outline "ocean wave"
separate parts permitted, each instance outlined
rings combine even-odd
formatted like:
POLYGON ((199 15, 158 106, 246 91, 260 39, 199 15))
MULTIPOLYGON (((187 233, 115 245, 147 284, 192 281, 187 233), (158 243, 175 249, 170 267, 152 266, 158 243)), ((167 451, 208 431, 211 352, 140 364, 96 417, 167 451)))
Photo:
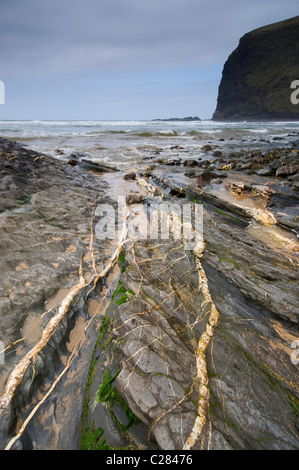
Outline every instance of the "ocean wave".
MULTIPOLYGON (((109 134, 128 134, 132 132, 130 129, 125 129, 127 130, 111 130, 103 131, 105 134, 105 132, 109 134)), ((136 135, 135 133, 134 135, 136 135)))
POLYGON ((135 131, 131 129, 122 129, 118 130, 111 130, 103 131, 103 133, 120 135, 124 134, 128 134, 132 136, 139 137, 146 137, 151 138, 149 137, 169 136, 173 137, 174 136, 184 135, 185 133, 184 132, 180 133, 178 131, 170 130, 161 130, 154 132, 149 131, 145 130, 138 132, 135 131))
POLYGON ((148 130, 144 130, 137 132, 131 129, 125 130, 119 130, 101 131, 102 134, 114 134, 116 135, 129 134, 130 136, 152 138, 159 137, 186 137, 190 136, 192 137, 196 136, 200 137, 204 137, 204 134, 209 134, 213 132, 211 131, 200 132, 194 130, 186 132, 187 131, 171 130, 171 129, 152 131, 148 130))
POLYGON ((269 132, 269 130, 264 128, 262 129, 246 129, 244 130, 252 133, 259 133, 264 134, 269 132))
MULTIPOLYGON (((109 148, 110 155, 114 150, 121 154, 121 148, 129 146, 135 149, 144 144, 162 147, 179 144, 185 147, 189 145, 196 147, 200 145, 205 141, 226 141, 231 139, 250 140, 256 136, 256 141, 264 135, 268 137, 279 136, 289 140, 288 133, 293 132, 298 132, 298 123, 287 123, 259 122, 235 123, 204 121, 195 123, 179 122, 129 121, 100 121, 90 120, 86 121, 56 120, 48 121, 38 120, 25 121, 0 120, 0 136, 25 142, 29 145, 32 140, 32 146, 47 150, 58 148, 65 145, 83 149, 82 151, 88 152, 100 145, 109 148)), ((124 155, 124 160, 128 157, 124 155)))

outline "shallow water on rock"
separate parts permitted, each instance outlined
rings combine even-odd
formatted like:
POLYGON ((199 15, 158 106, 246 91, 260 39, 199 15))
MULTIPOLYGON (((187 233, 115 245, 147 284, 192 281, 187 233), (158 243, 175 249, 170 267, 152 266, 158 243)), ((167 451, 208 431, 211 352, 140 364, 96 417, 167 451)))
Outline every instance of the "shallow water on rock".
POLYGON ((28 316, 26 319, 22 328, 22 332, 25 343, 28 346, 32 345, 36 343, 40 340, 42 333, 42 326, 43 328, 42 322, 43 324, 42 318, 34 316, 28 316))

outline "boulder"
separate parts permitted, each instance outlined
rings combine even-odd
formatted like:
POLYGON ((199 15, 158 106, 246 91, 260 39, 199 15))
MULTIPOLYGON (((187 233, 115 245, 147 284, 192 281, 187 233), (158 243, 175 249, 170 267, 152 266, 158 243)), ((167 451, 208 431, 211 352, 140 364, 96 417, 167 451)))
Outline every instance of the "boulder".
POLYGON ((126 180, 135 180, 136 178, 136 173, 134 172, 129 172, 131 173, 126 173, 123 175, 123 179, 126 180))
POLYGON ((145 197, 139 194, 130 194, 126 196, 126 202, 128 205, 137 204, 143 204, 145 197))
POLYGON ((190 160, 185 160, 183 164, 186 167, 193 167, 199 164, 198 163, 197 161, 193 159, 188 159, 190 160))
POLYGON ((276 171, 276 176, 282 176, 291 175, 295 173, 299 170, 299 165, 297 162, 293 162, 293 163, 283 166, 279 167, 276 171))
POLYGON ((270 167, 267 167, 263 168, 257 171, 256 174, 260 176, 271 176, 274 172, 270 167))
POLYGON ((84 169, 101 173, 114 172, 119 171, 116 167, 98 163, 90 160, 84 159, 82 159, 77 162, 78 166, 84 169))

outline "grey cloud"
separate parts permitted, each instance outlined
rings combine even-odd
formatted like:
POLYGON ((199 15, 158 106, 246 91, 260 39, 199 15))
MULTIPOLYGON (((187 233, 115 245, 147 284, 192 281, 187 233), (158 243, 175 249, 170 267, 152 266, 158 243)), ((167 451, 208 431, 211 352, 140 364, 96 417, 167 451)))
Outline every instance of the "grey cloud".
POLYGON ((197 66, 223 62, 236 45, 239 37, 252 28, 287 17, 295 15, 296 1, 287 0, 283 3, 279 0, 254 0, 250 2, 243 0, 153 0, 148 1, 134 0, 50 0, 12 0, 0 5, 0 62, 3 76, 32 76, 95 70, 106 74, 125 71, 135 71, 161 67, 197 66))

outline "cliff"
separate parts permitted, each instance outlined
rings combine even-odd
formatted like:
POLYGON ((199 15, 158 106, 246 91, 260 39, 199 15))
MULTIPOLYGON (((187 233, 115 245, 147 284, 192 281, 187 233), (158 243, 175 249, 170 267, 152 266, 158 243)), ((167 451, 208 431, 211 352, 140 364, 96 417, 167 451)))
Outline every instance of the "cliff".
POLYGON ((299 53, 299 16, 260 28, 247 33, 240 39, 238 47, 234 50, 227 60, 224 66, 219 90, 216 110, 213 116, 213 120, 220 121, 248 120, 252 121, 269 120, 299 120, 299 105, 291 104, 291 94, 295 91, 290 88, 292 82, 299 79, 298 57, 299 53))

